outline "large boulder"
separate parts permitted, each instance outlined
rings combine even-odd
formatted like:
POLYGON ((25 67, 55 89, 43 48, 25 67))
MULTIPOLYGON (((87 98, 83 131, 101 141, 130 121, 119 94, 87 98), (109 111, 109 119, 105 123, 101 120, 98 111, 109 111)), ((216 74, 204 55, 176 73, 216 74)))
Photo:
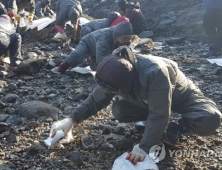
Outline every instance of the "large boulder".
POLYGON ((16 108, 15 113, 19 114, 19 115, 28 119, 38 118, 42 117, 46 118, 47 117, 53 117, 57 116, 57 115, 60 111, 59 109, 49 104, 45 103, 41 101, 30 101, 32 102, 28 102, 24 103, 18 107, 16 108))

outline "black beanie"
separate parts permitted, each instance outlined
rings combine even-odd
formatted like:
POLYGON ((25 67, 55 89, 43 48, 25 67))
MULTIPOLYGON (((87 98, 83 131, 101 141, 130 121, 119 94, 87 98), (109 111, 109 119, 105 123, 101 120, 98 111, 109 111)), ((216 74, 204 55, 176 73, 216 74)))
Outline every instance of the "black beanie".
POLYGON ((128 94, 133 90, 135 82, 135 69, 134 69, 132 64, 126 59, 119 56, 117 56, 113 54, 111 54, 103 59, 99 65, 98 64, 96 76, 103 82, 112 87, 116 89, 119 89, 128 94))

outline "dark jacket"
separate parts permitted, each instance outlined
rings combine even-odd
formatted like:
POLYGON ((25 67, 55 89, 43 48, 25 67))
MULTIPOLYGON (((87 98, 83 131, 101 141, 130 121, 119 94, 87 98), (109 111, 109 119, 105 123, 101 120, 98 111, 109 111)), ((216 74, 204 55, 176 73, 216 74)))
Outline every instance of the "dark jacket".
POLYGON ((46 3, 47 3, 47 0, 40 0, 42 1, 38 1, 35 8, 35 15, 38 17, 44 17, 46 12, 52 15, 54 13, 52 13, 50 8, 49 7, 46 3))
MULTIPOLYGON (((194 91, 198 91, 201 93, 197 87, 182 73, 175 62, 171 60, 151 55, 136 55, 134 64, 137 74, 137 79, 135 82, 135 88, 133 92, 129 95, 119 94, 126 100, 133 104, 148 110, 147 111, 147 119, 145 131, 142 139, 139 144, 142 149, 148 153, 150 148, 151 147, 160 143, 161 141, 162 135, 168 123, 171 112, 170 110, 177 111, 177 106, 180 110, 180 104, 183 104, 194 91)), ((88 98, 75 109, 72 114, 71 117, 78 123, 86 119, 95 114, 100 110, 105 107, 109 105, 115 94, 106 93, 97 86, 88 98)))
POLYGON ((138 2, 136 4, 134 3, 128 3, 126 7, 125 15, 128 19, 129 17, 130 22, 132 25, 133 29, 133 33, 138 35, 139 34, 143 31, 147 31, 148 30, 148 26, 145 18, 141 10, 140 11, 140 6, 138 2))
POLYGON ((114 48, 114 43, 117 38, 123 36, 128 35, 132 35, 132 32, 133 33, 131 24, 125 21, 115 26, 98 30, 90 33, 84 36, 80 41, 75 51, 74 51, 70 54, 66 60, 66 61, 70 66, 74 67, 78 65, 83 60, 89 57, 90 56, 92 56, 94 64, 95 63, 100 63, 103 58, 108 55, 111 54, 114 48))
POLYGON ((222 0, 203 0, 203 8, 206 9, 222 9, 222 0))
POLYGON ((15 13, 17 13, 22 10, 25 9, 29 10, 27 11, 34 14, 35 12, 35 1, 33 0, 0 0, 0 2, 1 2, 5 5, 6 9, 10 8, 15 10, 15 13))
POLYGON ((56 13, 56 25, 63 26, 64 26, 67 21, 71 21, 72 22, 77 21, 78 18, 81 17, 82 13, 82 8, 80 2, 75 0, 58 0, 57 4, 56 13))
POLYGON ((80 34, 81 36, 82 37, 91 32, 101 29, 109 27, 111 24, 118 16, 115 12, 110 12, 107 17, 108 18, 94 20, 87 23, 83 25, 82 25, 80 34))

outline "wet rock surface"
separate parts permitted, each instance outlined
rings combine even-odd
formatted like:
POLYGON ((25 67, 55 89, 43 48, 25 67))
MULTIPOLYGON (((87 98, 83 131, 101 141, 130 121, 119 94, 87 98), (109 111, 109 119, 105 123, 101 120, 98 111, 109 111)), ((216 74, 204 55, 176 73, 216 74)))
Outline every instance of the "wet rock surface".
MULTIPOLYGON (((91 75, 82 75, 68 70, 66 74, 58 75, 53 74, 44 66, 48 61, 68 54, 77 47, 73 42, 65 44, 50 41, 56 32, 53 24, 45 30, 41 32, 34 32, 27 33, 25 40, 22 45, 22 50, 25 68, 18 72, 15 70, 9 70, 8 65, 4 63, 0 62, 0 98, 0 169, 5 170, 21 170, 25 169, 30 170, 78 170, 82 169, 87 170, 104 170, 111 169, 114 160, 122 154, 131 150, 133 145, 138 144, 143 134, 134 130, 134 123, 121 123, 116 120, 114 120, 110 109, 111 105, 99 112, 98 114, 81 123, 80 126, 84 128, 85 134, 80 134, 74 127, 73 132, 75 141, 67 145, 66 144, 64 149, 49 149, 44 145, 43 141, 48 138, 51 125, 57 120, 67 117, 90 93, 96 85, 91 75)), ((201 1, 187 1, 181 2, 164 0, 156 1, 139 0, 144 13, 147 17, 148 22, 153 23, 149 26, 155 29, 160 35, 155 37, 154 45, 154 49, 140 51, 146 54, 151 53, 155 55, 173 60, 177 62, 180 68, 202 91, 206 96, 212 99, 217 103, 220 111, 222 107, 222 86, 221 67, 214 64, 210 64, 205 58, 201 58, 200 55, 207 51, 207 45, 194 38, 187 38, 196 33, 189 29, 185 33, 182 29, 178 31, 180 17, 190 15, 191 23, 198 23, 193 28, 199 29, 198 25, 201 20, 202 10, 196 11, 198 15, 194 16, 196 8, 200 9, 201 1), (186 10, 191 10, 191 13, 184 14, 186 10), (169 28, 169 32, 163 31, 169 28), (180 34, 184 36, 176 36, 180 34)), ((180 139, 181 143, 178 147, 172 148, 166 145, 166 158, 158 164, 160 170, 188 169, 222 169, 222 131, 221 127, 214 135, 206 137, 194 136, 185 136, 180 139), (210 154, 195 155, 196 151, 205 151, 210 154), (195 153, 183 155, 181 151, 188 151, 193 150, 195 153)), ((84 12, 89 15, 95 18, 103 18, 107 10, 118 10, 117 6, 113 5, 113 1, 100 1, 96 2, 85 0, 83 3, 84 12)), ((181 116, 172 112, 171 121, 177 121, 181 116)), ((212 58, 222 57, 221 55, 212 58)))

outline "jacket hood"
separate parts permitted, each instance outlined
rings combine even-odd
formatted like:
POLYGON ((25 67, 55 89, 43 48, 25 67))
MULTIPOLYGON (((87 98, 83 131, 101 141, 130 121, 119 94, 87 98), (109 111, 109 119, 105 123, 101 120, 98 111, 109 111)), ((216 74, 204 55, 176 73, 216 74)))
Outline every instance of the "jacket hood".
POLYGON ((113 29, 113 39, 114 43, 115 41, 118 37, 129 35, 133 35, 133 30, 132 26, 129 22, 125 21, 122 22, 112 27, 113 29))

